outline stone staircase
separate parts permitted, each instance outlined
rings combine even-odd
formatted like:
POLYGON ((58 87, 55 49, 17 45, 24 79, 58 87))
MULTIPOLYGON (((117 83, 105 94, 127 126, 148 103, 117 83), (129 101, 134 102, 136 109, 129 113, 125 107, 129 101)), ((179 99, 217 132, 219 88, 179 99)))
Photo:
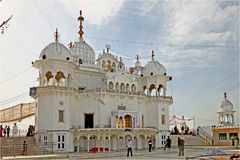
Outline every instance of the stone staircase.
POLYGON ((187 135, 171 135, 170 137, 172 141, 172 146, 178 147, 177 146, 177 141, 178 137, 181 138, 183 138, 185 141, 185 146, 201 146, 205 145, 204 142, 201 137, 197 136, 187 135))
POLYGON ((0 154, 3 156, 13 156, 22 155, 23 145, 23 141, 25 140, 27 144, 27 155, 35 155, 44 154, 48 152, 44 150, 44 149, 37 145, 36 141, 34 137, 1 137, 0 140, 0 154))

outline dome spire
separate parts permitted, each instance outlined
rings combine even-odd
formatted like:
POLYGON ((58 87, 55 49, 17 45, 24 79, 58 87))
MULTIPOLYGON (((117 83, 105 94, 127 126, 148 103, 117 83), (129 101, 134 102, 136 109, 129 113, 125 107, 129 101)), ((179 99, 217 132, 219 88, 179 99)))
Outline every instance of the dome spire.
POLYGON ((137 53, 137 57, 136 58, 138 62, 139 60, 139 55, 137 53))
POLYGON ((154 61, 154 55, 155 57, 154 52, 154 51, 152 49, 152 61, 154 61))
POLYGON ((225 101, 227 98, 227 94, 228 93, 224 92, 224 97, 225 101))
POLYGON ((57 27, 56 30, 54 34, 55 40, 55 42, 58 42, 59 38, 59 35, 57 27))
POLYGON ((84 17, 82 15, 82 10, 80 10, 80 16, 78 17, 78 21, 80 21, 80 24, 79 29, 80 29, 78 33, 79 34, 79 38, 82 39, 84 32, 83 31, 83 27, 82 22, 84 21, 84 17))

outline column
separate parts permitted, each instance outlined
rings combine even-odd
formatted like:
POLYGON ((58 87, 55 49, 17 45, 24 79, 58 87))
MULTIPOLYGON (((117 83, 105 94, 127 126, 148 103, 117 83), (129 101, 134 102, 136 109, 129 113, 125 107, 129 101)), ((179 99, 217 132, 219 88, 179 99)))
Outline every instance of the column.
POLYGON ((232 124, 234 124, 234 118, 233 114, 231 114, 232 120, 232 124))
POLYGON ((117 151, 120 151, 120 137, 118 135, 117 140, 117 151))
POLYGON ((98 147, 98 153, 100 151, 101 143, 101 141, 100 136, 97 136, 96 145, 97 149, 98 147))
POLYGON ((87 143, 88 147, 87 148, 87 152, 89 152, 90 148, 89 150, 90 146, 89 147, 90 143, 89 145, 90 138, 88 134, 87 139, 87 143))
POLYGON ((78 134, 77 139, 77 145, 78 147, 77 152, 80 152, 80 138, 78 134))
POLYGON ((124 147, 128 145, 126 144, 125 143, 125 138, 124 136, 122 140, 123 142, 123 147, 124 151, 126 151, 126 147, 124 147))
POLYGON ((103 137, 103 144, 102 142, 103 146, 102 144, 103 149, 103 152, 105 152, 106 145, 106 141, 105 132, 104 130, 103 137))
POLYGON ((109 132, 108 139, 109 143, 108 144, 108 151, 112 150, 111 149, 111 141, 110 137, 111 139, 110 133, 110 129, 109 127, 109 132))

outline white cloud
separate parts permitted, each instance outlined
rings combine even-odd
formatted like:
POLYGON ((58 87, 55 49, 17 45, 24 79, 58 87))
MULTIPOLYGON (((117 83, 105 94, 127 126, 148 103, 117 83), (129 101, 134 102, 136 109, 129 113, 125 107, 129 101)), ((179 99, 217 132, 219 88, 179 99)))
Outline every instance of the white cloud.
POLYGON ((222 42, 226 42, 233 39, 236 33, 231 32, 237 30, 232 27, 236 27, 236 21, 238 21, 239 12, 238 11, 239 9, 237 5, 230 5, 224 8, 220 6, 217 2, 213 1, 200 1, 196 2, 192 1, 188 2, 185 1, 183 2, 168 3, 165 7, 166 11, 175 9, 169 16, 168 19, 167 33, 169 38, 167 40, 172 43, 189 44, 198 44, 207 43, 212 42, 210 43, 218 44, 222 42))
POLYGON ((62 1, 62 3, 66 8, 68 13, 74 17, 75 19, 79 14, 79 12, 76 13, 76 11, 82 10, 83 12, 83 16, 84 16, 86 21, 90 23, 90 24, 101 25, 108 22, 108 20, 116 14, 122 6, 123 0, 112 1, 108 0, 94 1, 96 0, 84 0, 80 1, 74 0, 72 0, 65 3, 67 1, 62 1))

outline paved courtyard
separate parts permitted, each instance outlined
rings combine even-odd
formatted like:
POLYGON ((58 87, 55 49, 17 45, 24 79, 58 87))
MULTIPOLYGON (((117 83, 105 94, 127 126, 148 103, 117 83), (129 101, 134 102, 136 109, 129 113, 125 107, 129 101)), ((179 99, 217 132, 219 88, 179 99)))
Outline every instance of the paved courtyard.
MULTIPOLYGON (((69 160, 88 159, 162 159, 162 160, 166 159, 170 160, 170 159, 174 160, 179 159, 198 159, 193 157, 195 157, 199 156, 204 153, 210 149, 212 148, 208 147, 199 147, 197 148, 191 148, 185 149, 185 156, 182 157, 178 156, 178 150, 176 149, 167 150, 165 151, 161 149, 154 150, 153 152, 148 152, 147 150, 139 151, 134 151, 133 153, 133 157, 128 157, 126 156, 126 152, 111 152, 113 151, 107 152, 87 153, 75 153, 55 154, 49 155, 29 156, 3 157, 3 159, 27 159, 25 160, 34 159, 39 159, 43 160, 48 159, 48 160, 55 159, 69 160)), ((223 147, 225 148, 221 148, 229 155, 226 157, 230 157, 230 154, 232 154, 236 153, 240 154, 240 150, 228 147, 223 147)))

